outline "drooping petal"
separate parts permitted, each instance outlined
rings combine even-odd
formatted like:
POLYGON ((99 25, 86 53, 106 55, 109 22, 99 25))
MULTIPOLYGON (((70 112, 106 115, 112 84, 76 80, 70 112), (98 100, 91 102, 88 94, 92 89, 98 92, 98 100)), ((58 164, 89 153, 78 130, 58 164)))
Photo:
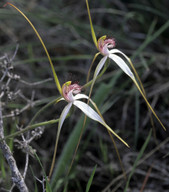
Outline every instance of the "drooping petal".
POLYGON ((59 138, 62 126, 65 119, 72 105, 72 103, 68 103, 68 105, 66 105, 61 114, 59 121, 57 133, 56 138, 55 148, 54 151, 53 158, 49 174, 49 178, 51 177, 53 170, 55 162, 56 156, 58 145, 59 138))
POLYGON ((128 147, 129 147, 127 143, 119 136, 107 125, 100 115, 93 110, 90 106, 85 103, 81 101, 76 100, 72 103, 86 114, 85 115, 94 120, 100 123, 108 130, 113 134, 128 147))
POLYGON ((90 102, 94 107, 99 115, 99 117, 100 115, 101 117, 100 112, 97 106, 92 100, 90 97, 84 94, 79 94, 74 97, 75 100, 82 99, 88 99, 90 102))
POLYGON ((79 94, 74 97, 76 100, 81 99, 88 99, 90 102, 94 107, 96 111, 103 120, 104 122, 104 119, 103 119, 101 114, 97 106, 92 100, 90 97, 84 94, 79 94))
POLYGON ((94 74, 93 81, 95 81, 99 73, 103 67, 108 57, 106 56, 104 56, 100 61, 95 70, 94 74))
POLYGON ((72 102, 71 102, 67 104, 63 110, 60 117, 58 127, 58 131, 59 133, 61 129, 64 121, 72 105, 72 102))
POLYGON ((128 66, 124 61, 123 59, 122 59, 118 56, 114 54, 109 54, 109 58, 111 59, 124 71, 130 78, 135 79, 133 74, 128 66))
POLYGON ((95 82, 99 73, 103 67, 108 57, 109 56, 104 56, 100 61, 95 70, 93 78, 92 83, 90 90, 89 97, 91 96, 92 90, 95 82))
POLYGON ((98 115, 99 114, 95 112, 90 106, 85 103, 81 101, 76 100, 72 103, 77 107, 81 110, 81 111, 85 113, 85 115, 92 119, 101 123, 104 123, 103 119, 98 115))

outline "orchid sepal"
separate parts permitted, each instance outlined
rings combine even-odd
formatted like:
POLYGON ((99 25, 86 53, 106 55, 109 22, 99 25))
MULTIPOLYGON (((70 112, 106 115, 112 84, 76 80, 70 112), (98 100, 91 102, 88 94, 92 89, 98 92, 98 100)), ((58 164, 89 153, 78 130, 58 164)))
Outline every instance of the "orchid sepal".
POLYGON ((115 136, 128 147, 130 146, 119 136, 106 124, 97 107, 95 103, 87 96, 83 94, 79 94, 75 96, 76 99, 73 104, 85 113, 85 115, 94 120, 100 123, 101 124, 115 136), (97 112, 97 113, 88 105, 85 103, 81 101, 76 101, 79 99, 88 99, 92 104, 95 108, 97 112))
POLYGON ((77 107, 83 112, 84 112, 86 116, 87 116, 95 121, 99 122, 101 124, 114 135, 122 142, 128 147, 130 146, 119 136, 110 128, 100 116, 100 115, 93 110, 90 106, 85 103, 81 101, 76 100, 73 104, 77 107))
POLYGON ((3 7, 6 7, 4 6, 9 5, 16 9, 26 20, 30 25, 34 31, 36 35, 40 41, 48 58, 49 62, 51 66, 52 71, 56 85, 59 92, 61 95, 61 86, 57 75, 55 71, 53 63, 46 47, 41 37, 35 27, 25 14, 19 9, 14 5, 11 3, 7 2, 3 7))
POLYGON ((108 37, 105 35, 101 36, 97 41, 97 48, 100 52, 99 47, 99 42, 102 41, 103 41, 108 37))
POLYGON ((135 79, 134 74, 133 74, 128 66, 123 59, 121 59, 118 55, 112 54, 110 54, 109 57, 111 59, 123 70, 123 72, 127 74, 131 79, 135 79))
POLYGON ((89 18, 90 25, 92 37, 93 39, 93 41, 96 47, 97 47, 97 40, 93 26, 91 16, 89 7, 88 0, 86 0, 86 4, 89 18))
POLYGON ((55 146, 52 162, 51 167, 49 173, 49 180, 52 174, 55 162, 56 156, 58 145, 59 138, 62 126, 64 122, 64 121, 68 115, 69 112, 71 107, 72 107, 72 103, 68 103, 68 105, 66 105, 61 114, 59 120, 57 133, 56 138, 55 146))

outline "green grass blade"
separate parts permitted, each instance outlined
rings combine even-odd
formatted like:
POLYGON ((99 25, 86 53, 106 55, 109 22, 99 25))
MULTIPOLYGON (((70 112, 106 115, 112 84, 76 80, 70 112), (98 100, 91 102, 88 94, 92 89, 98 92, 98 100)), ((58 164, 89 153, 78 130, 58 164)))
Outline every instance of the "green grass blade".
POLYGON ((136 149, 138 141, 139 135, 139 121, 140 117, 139 119, 140 113, 140 109, 139 96, 138 92, 136 92, 135 99, 135 125, 134 140, 134 145, 136 149))
POLYGON ((134 163, 133 167, 129 176, 125 187, 124 192, 127 192, 127 190, 129 186, 132 175, 133 175, 138 163, 138 162, 141 158, 142 157, 145 150, 150 140, 152 134, 152 130, 150 130, 149 134, 140 151, 134 163))
POLYGON ((38 161, 40 166, 41 166, 43 174, 45 178, 46 184, 46 192, 52 192, 51 187, 50 185, 47 177, 45 171, 41 162, 37 154, 35 152, 34 154, 35 156, 38 161))
POLYGON ((96 164, 95 166, 90 177, 86 187, 86 192, 89 192, 93 179, 97 166, 96 164))
POLYGON ((35 180, 35 175, 31 166, 30 165, 30 169, 32 173, 34 182, 35 183, 34 186, 35 184, 34 191, 34 192, 38 192, 38 188, 36 178, 35 180))
POLYGON ((21 135, 21 134, 33 129, 40 126, 44 126, 57 123, 59 122, 59 119, 53 119, 55 120, 51 120, 38 123, 31 125, 25 128, 20 131, 18 131, 5 137, 2 139, 0 139, 0 141, 9 139, 13 137, 21 135))
POLYGON ((146 39, 140 47, 136 50, 131 59, 132 59, 132 60, 142 52, 147 46, 149 44, 154 40, 169 27, 169 21, 167 21, 162 27, 161 25, 161 29, 160 27, 151 37, 146 38, 146 39))

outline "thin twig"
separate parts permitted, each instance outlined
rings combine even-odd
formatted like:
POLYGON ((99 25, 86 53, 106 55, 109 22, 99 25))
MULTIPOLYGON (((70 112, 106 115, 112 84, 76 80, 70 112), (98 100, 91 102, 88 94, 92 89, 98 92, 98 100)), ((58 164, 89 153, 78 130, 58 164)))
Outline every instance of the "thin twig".
MULTIPOLYGON (((23 177, 18 169, 17 164, 16 166, 16 162, 13 156, 12 157, 12 152, 10 150, 9 146, 7 145, 5 140, 0 140, 0 147, 2 151, 3 155, 7 161, 11 171, 12 176, 12 180, 13 182, 17 187, 20 191, 21 192, 28 192, 28 189, 23 178, 23 177)), ((4 137, 3 123, 2 114, 1 101, 0 104, 0 138, 3 139, 4 137)))
MULTIPOLYGON (((141 159, 138 161, 137 166, 137 167, 149 158, 156 152, 164 145, 169 142, 169 137, 168 137, 156 147, 141 159)), ((124 177, 122 173, 121 175, 120 175, 111 181, 102 191, 103 192, 107 192, 109 188, 124 177)), ((132 169, 132 167, 130 167, 126 172, 127 175, 132 169)))

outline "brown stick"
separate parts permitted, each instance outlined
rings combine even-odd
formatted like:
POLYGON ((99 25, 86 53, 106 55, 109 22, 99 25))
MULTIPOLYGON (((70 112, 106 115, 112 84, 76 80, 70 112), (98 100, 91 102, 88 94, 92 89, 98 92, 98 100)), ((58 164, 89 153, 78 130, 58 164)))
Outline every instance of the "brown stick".
MULTIPOLYGON (((20 191, 21 192, 28 192, 28 189, 23 178, 23 177, 19 171, 14 158, 12 155, 12 153, 8 145, 7 145, 5 140, 0 140, 0 148, 2 151, 3 155, 7 161, 11 171, 12 179, 13 182, 17 187, 20 191)), ((1 100, 0 102, 0 139, 3 139, 4 138, 4 134, 3 123, 2 115, 1 100)))

